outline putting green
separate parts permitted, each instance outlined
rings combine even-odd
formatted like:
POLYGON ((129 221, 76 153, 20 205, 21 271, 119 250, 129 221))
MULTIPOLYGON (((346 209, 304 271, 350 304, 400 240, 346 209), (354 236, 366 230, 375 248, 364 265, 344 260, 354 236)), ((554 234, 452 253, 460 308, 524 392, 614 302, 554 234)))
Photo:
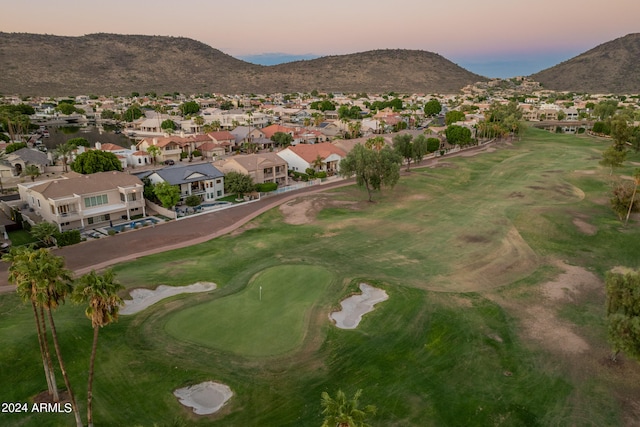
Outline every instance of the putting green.
POLYGON ((173 314, 166 323, 166 331, 177 339, 190 341, 208 347, 220 349, 251 357, 269 356, 285 353, 301 345, 308 325, 308 313, 325 292, 333 280, 333 274, 323 267, 306 265, 282 265, 264 270, 255 275, 244 290, 234 295, 198 305, 173 314))

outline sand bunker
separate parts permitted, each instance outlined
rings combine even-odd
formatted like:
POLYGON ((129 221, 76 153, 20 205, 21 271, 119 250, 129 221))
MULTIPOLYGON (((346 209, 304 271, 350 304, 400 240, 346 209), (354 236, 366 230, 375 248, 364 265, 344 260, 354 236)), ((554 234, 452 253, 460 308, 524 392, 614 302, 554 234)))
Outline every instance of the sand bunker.
POLYGON ((132 290, 130 293, 132 300, 124 300, 124 304, 119 313, 123 315, 129 315, 137 313, 162 300, 169 297, 184 293, 194 293, 210 291, 216 289, 216 284, 207 282, 199 282, 183 287, 179 287, 160 285, 154 290, 141 288, 132 290))
POLYGON ((343 329, 355 329, 359 324, 363 315, 373 310, 376 303, 387 300, 388 296, 384 290, 378 289, 361 282, 360 287, 362 294, 358 295, 354 295, 346 299, 341 302, 342 310, 340 311, 331 313, 330 316, 335 322, 337 327, 343 329))
POLYGON ((188 387, 175 390, 173 394, 177 397, 180 403, 185 406, 193 408, 194 413, 200 415, 207 415, 217 412, 234 394, 227 385, 210 381, 188 387))

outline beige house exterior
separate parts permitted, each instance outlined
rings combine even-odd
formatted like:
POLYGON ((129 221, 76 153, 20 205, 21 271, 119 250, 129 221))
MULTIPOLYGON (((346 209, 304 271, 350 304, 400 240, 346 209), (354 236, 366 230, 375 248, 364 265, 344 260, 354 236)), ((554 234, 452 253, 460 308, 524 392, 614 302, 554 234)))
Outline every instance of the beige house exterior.
POLYGON ((115 220, 128 219, 138 214, 146 215, 142 181, 135 176, 123 172, 112 171, 85 175, 73 173, 68 174, 61 178, 49 181, 24 184, 18 184, 20 199, 32 214, 42 220, 56 224, 60 231, 78 229, 93 228, 106 225, 115 220))
POLYGON ((251 176, 255 184, 274 182, 280 186, 284 186, 288 185, 288 174, 286 161, 274 153, 263 153, 261 154, 239 155, 215 162, 213 164, 226 174, 233 171, 251 176))

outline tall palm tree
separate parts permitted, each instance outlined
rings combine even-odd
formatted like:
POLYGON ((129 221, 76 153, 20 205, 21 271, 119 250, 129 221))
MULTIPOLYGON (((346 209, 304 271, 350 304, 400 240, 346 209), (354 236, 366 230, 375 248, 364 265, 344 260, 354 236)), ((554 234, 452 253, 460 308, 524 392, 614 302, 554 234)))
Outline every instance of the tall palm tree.
POLYGON ((36 284, 36 297, 37 303, 45 308, 49 322, 52 337, 61 372, 65 383, 76 421, 77 427, 82 427, 83 425, 63 360, 56 328, 52 313, 52 311, 61 305, 67 296, 71 294, 72 288, 70 271, 64 267, 64 258, 51 254, 45 247, 35 250, 34 261, 31 266, 31 274, 36 284))
POLYGON ((30 302, 32 307, 35 321, 39 345, 49 394, 54 402, 59 402, 59 396, 50 351, 49 351, 44 313, 41 306, 39 312, 37 301, 37 284, 30 275, 30 263, 35 255, 35 251, 29 247, 24 246, 22 247, 14 247, 6 254, 2 256, 3 260, 10 263, 8 280, 16 285, 16 291, 19 297, 25 302, 30 302))
POLYGON ((376 411, 376 407, 372 405, 368 405, 363 409, 359 409, 359 399, 362 393, 361 389, 357 391, 352 399, 348 400, 345 394, 341 389, 337 391, 335 400, 327 392, 323 392, 321 396, 321 405, 323 409, 322 413, 325 417, 322 427, 367 427, 366 420, 367 415, 374 415, 376 411))
POLYGON ((87 302, 88 306, 85 311, 86 316, 91 320, 94 334, 90 359, 87 398, 87 417, 89 427, 93 427, 92 408, 92 386, 94 374, 94 369, 98 338, 100 328, 117 321, 120 307, 123 303, 122 299, 118 296, 118 291, 125 288, 116 281, 114 272, 110 269, 100 275, 93 271, 82 276, 77 281, 77 286, 74 291, 73 296, 74 301, 79 302, 87 302))
POLYGON ((63 166, 63 170, 65 173, 68 172, 68 160, 70 159, 73 152, 76 148, 73 144, 65 143, 58 145, 54 151, 54 154, 62 160, 63 166))
POLYGON ((385 141, 384 137, 380 136, 376 136, 378 137, 373 137, 368 139, 365 144, 366 148, 372 149, 379 152, 384 146, 385 145, 385 141))

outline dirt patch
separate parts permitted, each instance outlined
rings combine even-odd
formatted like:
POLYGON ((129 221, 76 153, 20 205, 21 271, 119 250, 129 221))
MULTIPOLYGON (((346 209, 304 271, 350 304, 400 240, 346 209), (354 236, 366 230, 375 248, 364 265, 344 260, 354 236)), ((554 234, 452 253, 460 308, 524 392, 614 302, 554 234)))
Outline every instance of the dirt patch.
POLYGON ((592 175, 596 174, 596 171, 594 170, 575 170, 574 173, 576 173, 584 175, 592 175))
POLYGON ((574 218, 573 220, 573 224, 577 227, 580 232, 587 235, 592 236, 596 234, 598 230, 596 226, 590 224, 579 218, 574 218))
POLYGON ((541 288, 545 296, 553 301, 574 301, 576 295, 584 291, 596 290, 602 286, 602 282, 596 275, 581 267, 569 265, 562 263, 557 265, 565 271, 551 281, 543 284, 541 288))
POLYGON ((460 238, 463 242, 468 243, 487 243, 491 241, 488 237, 480 235, 463 235, 465 236, 460 236, 460 238))
POLYGON ((300 225, 312 223, 316 218, 317 214, 323 209, 333 207, 352 208, 353 210, 357 202, 336 200, 327 195, 313 195, 313 196, 297 198, 280 206, 280 212, 283 214, 285 223, 293 225, 300 225))
POLYGON ((551 350, 574 354, 586 352, 590 349, 589 344, 572 330, 571 326, 560 320, 556 315, 552 309, 541 306, 534 306, 525 309, 522 314, 525 333, 532 339, 540 343, 545 347, 551 350))

